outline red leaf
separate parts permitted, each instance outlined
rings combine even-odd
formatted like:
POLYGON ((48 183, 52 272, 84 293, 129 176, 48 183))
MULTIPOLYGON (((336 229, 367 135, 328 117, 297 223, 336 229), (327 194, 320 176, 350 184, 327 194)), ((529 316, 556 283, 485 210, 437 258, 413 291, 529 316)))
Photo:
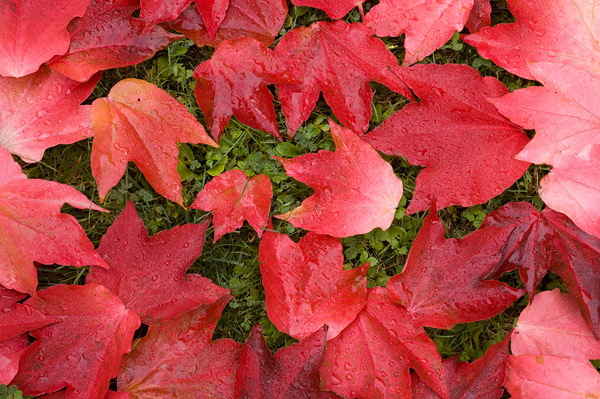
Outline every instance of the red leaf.
POLYGON ((228 399, 233 397, 234 383, 242 345, 230 339, 211 340, 215 327, 223 309, 232 297, 226 296, 211 304, 202 306, 157 325, 151 326, 147 334, 123 360, 118 377, 118 391, 128 392, 130 399, 155 398, 171 398, 228 399))
POLYGON ((360 135, 368 130, 373 94, 368 81, 376 81, 406 96, 411 95, 397 73, 399 69, 397 58, 390 52, 382 41, 371 36, 371 32, 363 25, 358 23, 350 24, 340 21, 334 22, 317 22, 308 27, 295 28, 282 38, 275 49, 275 53, 285 62, 288 68, 301 85, 278 85, 279 96, 288 126, 288 136, 292 137, 301 125, 308 119, 318 100, 320 91, 338 119, 345 125, 360 135))
POLYGON ((491 25, 491 17, 492 7, 489 0, 474 0, 474 5, 472 9, 468 20, 466 24, 467 29, 472 33, 478 32, 484 27, 491 25))
POLYGON ((98 185, 100 199, 104 198, 112 187, 117 184, 125 172, 128 160, 135 162, 149 182, 158 193, 175 202, 183 204, 180 179, 177 169, 178 159, 177 142, 218 146, 206 133, 203 127, 185 107, 166 92, 151 83, 135 79, 125 79, 115 85, 106 98, 96 99, 92 105, 93 128, 95 133, 91 156, 92 172, 98 185))
POLYGON ((406 33, 405 44, 406 53, 403 65, 410 65, 423 59, 445 44, 453 35, 457 31, 461 31, 465 25, 473 8, 474 0, 438 0, 433 3, 429 0, 382 0, 378 5, 374 6, 366 16, 364 22, 367 27, 373 31, 375 35, 382 37, 387 36, 396 37, 406 33))
POLYGON ((469 44, 476 47, 482 56, 490 59, 510 72, 528 79, 534 79, 528 68, 528 62, 545 61, 575 66, 595 72, 600 71, 600 49, 597 38, 600 34, 600 23, 595 17, 598 12, 597 1, 577 0, 556 0, 551 2, 524 0, 507 0, 508 6, 517 22, 510 24, 502 24, 489 28, 484 28, 481 32, 466 36, 464 40, 469 44))
POLYGON ((10 78, 0 77, 0 145, 10 152, 19 156, 26 162, 37 162, 41 160, 46 149, 61 144, 70 144, 92 136, 90 106, 81 104, 91 93, 100 78, 99 73, 86 83, 78 83, 43 66, 37 73, 21 78, 10 78))
POLYGON ((390 164, 384 161, 372 147, 357 137, 353 132, 330 121, 331 133, 336 146, 336 152, 320 151, 315 154, 309 154, 290 159, 275 158, 281 162, 288 175, 308 185, 315 190, 315 194, 303 201, 300 207, 275 217, 288 221, 296 227, 337 237, 347 237, 359 234, 365 234, 378 227, 384 230, 388 229, 393 221, 395 212, 403 192, 401 180, 396 177, 390 164))
POLYGON ((236 40, 223 42, 217 48, 210 59, 200 64, 194 72, 196 99, 205 116, 213 136, 217 142, 232 115, 236 115, 239 121, 253 128, 267 132, 276 137, 280 138, 273 101, 273 96, 267 86, 271 84, 297 83, 283 64, 268 47, 251 38, 242 38, 236 40))
POLYGON ((525 133, 518 127, 502 116, 485 99, 504 96, 508 91, 497 79, 490 77, 482 78, 476 70, 464 65, 418 65, 402 71, 402 78, 415 92, 422 102, 407 105, 364 138, 378 150, 391 155, 402 155, 412 164, 427 167, 417 178, 415 191, 407 213, 412 213, 427 210, 434 198, 439 209, 452 205, 470 206, 486 202, 512 185, 527 169, 530 164, 512 159, 529 141, 525 133))
POLYGON ((68 50, 70 40, 67 26, 72 19, 78 16, 83 16, 90 0, 11 0, 0 2, 0 65, 0 76, 6 76, 21 77, 36 72, 42 64, 56 55, 62 55, 68 50))
POLYGON ((37 278, 34 261, 44 264, 57 264, 77 266, 92 265, 106 267, 105 263, 94 249, 93 245, 86 236, 84 231, 73 216, 59 213, 65 202, 76 208, 102 210, 91 202, 82 194, 72 187, 54 182, 34 179, 28 180, 6 150, 0 146, 0 171, 8 173, 0 175, 0 260, 0 284, 7 288, 35 295, 37 278))
POLYGON ((227 40, 237 39, 243 37, 251 37, 261 42, 266 46, 271 46, 283 25, 287 14, 287 2, 283 0, 230 0, 230 5, 224 19, 216 33, 214 38, 209 36, 206 26, 196 7, 191 6, 182 12, 179 18, 170 24, 172 29, 182 33, 187 37, 192 40, 199 46, 210 46, 215 47, 220 43, 227 40))
POLYGON ((341 19, 353 9, 354 7, 359 6, 362 14, 362 3, 366 0, 291 0, 292 4, 299 6, 306 6, 321 9, 332 19, 341 19))
POLYGON ((139 8, 139 0, 92 0, 83 18, 74 20, 69 26, 69 31, 71 35, 71 42, 68 52, 62 56, 54 59, 49 63, 50 67, 79 82, 84 82, 97 72, 103 70, 133 65, 152 57, 159 50, 165 47, 172 42, 181 39, 180 35, 172 34, 161 28, 131 17, 132 12, 139 8))
POLYGON ((353 321, 366 304, 368 264, 352 270, 342 271, 344 257, 340 241, 332 237, 313 233, 309 233, 296 244, 285 235, 267 231, 260 244, 259 258, 266 299, 266 306, 268 317, 279 330, 300 340, 315 332, 323 325, 329 326, 327 340, 333 339, 353 321))
POLYGON ((27 334, 23 333, 7 340, 0 340, 0 384, 8 385, 17 373, 20 358, 27 348, 29 344, 29 339, 27 334))
POLYGON ((230 292, 214 284, 208 279, 198 275, 186 274, 186 270, 201 255, 205 239, 205 231, 209 224, 209 220, 201 224, 188 224, 161 232, 150 238, 142 220, 137 214, 132 202, 128 202, 126 208, 109 229, 102 239, 98 251, 111 269, 92 267, 86 281, 104 285, 120 298, 126 307, 136 312, 145 324, 154 324, 168 319, 206 303, 212 303, 230 292))
MULTIPOLYGON (((126 393, 121 393, 109 390, 104 398, 105 399, 130 399, 130 395, 126 393)), ((65 399, 66 397, 66 390, 62 390, 54 393, 38 397, 38 399, 65 399)))
POLYGON ((207 29, 210 38, 214 38, 218 29, 220 26, 226 15, 230 0, 205 0, 203 1, 198 1, 195 3, 202 17, 207 29))
POLYGON ((214 242, 224 235, 237 229, 242 226, 244 220, 247 220, 261 238, 264 228, 268 223, 271 200, 273 194, 270 179, 264 175, 259 175, 249 178, 243 171, 236 169, 222 174, 210 181, 198 195, 195 201, 189 208, 194 209, 200 209, 206 211, 213 211, 213 223, 215 228, 214 237, 214 242))
MULTIPOLYGON (((47 325, 61 321, 59 319, 47 316, 44 314, 28 305, 21 304, 17 301, 24 299, 26 295, 5 288, 0 285, 0 324, 2 328, 0 331, 0 345, 3 341, 7 341, 29 331, 38 329, 47 325)), ((18 340, 13 342, 14 345, 18 340)))
POLYGON ((336 338, 328 342, 327 352, 321 370, 325 388, 347 397, 366 399, 385 398, 392 399, 411 398, 411 381, 409 368, 413 368, 418 374, 444 398, 448 397, 442 360, 433 342, 427 335, 422 327, 414 322, 404 308, 391 301, 385 289, 378 287, 370 290, 366 306, 352 323, 336 338))
POLYGON ((25 395, 39 395, 56 391, 66 386, 67 390, 66 399, 102 399, 108 390, 110 379, 116 376, 121 356, 130 351, 133 334, 140 325, 139 317, 133 312, 125 308, 119 299, 104 287, 96 284, 89 284, 84 286, 74 286, 58 285, 38 292, 39 298, 32 297, 24 303, 50 316, 62 319, 61 323, 51 325, 30 333, 37 339, 24 353, 20 363, 19 373, 11 383, 18 386, 25 395))
POLYGON ((502 312, 524 294, 524 290, 518 290, 498 281, 486 279, 500 260, 500 252, 506 243, 511 230, 492 227, 480 229, 460 240, 444 238, 445 229, 434 207, 427 217, 411 249, 403 272, 391 278, 386 286, 391 298, 405 307, 413 319, 420 325, 437 328, 449 329, 457 324, 487 319, 502 312), (447 270, 453 270, 449 275, 447 270))
POLYGON ((278 351, 273 358, 262 336, 262 330, 259 325, 255 325, 243 349, 235 385, 234 399, 256 399, 260 398, 269 399, 334 399, 339 397, 331 392, 324 392, 320 390, 319 367, 323 361, 327 331, 326 327, 323 327, 300 342, 278 351))
POLYGON ((570 359, 551 356, 521 355, 521 356, 508 356, 508 363, 505 387, 513 399, 529 399, 548 398, 565 399, 588 398, 600 398, 600 375, 588 362, 584 363, 570 359))
MULTIPOLYGON (((508 347, 509 335, 503 341, 493 345, 487 350, 483 357, 471 363, 457 361, 456 357, 448 359, 443 362, 445 371, 450 399, 500 399, 503 395, 504 390, 502 388, 506 375, 506 366, 508 355, 508 347)), ((439 395, 432 390, 420 379, 413 372, 412 377, 413 385, 412 398, 419 399, 440 399, 439 395)))
POLYGON ((551 291, 540 292, 530 304, 522 311, 512 335, 511 344, 511 350, 514 355, 530 354, 535 355, 549 355, 574 359, 585 363, 590 359, 600 359, 600 344, 596 339, 581 314, 576 301, 567 294, 561 293, 558 288, 551 291))

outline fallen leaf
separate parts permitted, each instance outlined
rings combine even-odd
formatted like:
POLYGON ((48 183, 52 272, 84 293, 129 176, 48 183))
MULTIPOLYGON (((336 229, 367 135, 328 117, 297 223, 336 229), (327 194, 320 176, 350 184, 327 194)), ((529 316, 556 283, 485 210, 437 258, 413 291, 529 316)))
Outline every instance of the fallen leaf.
POLYGON ((19 156, 26 162, 37 162, 41 160, 46 149, 61 144, 71 144, 80 140, 93 136, 91 121, 91 105, 80 105, 92 92, 101 75, 95 75, 88 82, 79 83, 43 66, 39 71, 21 78, 0 77, 0 137, 0 145, 11 153, 19 156))
POLYGON ((474 0, 474 4, 471 13, 467 22, 465 25, 470 33, 475 33, 479 31, 483 28, 491 25, 491 17, 492 7, 489 0, 474 0))
POLYGON ((365 234, 378 227, 384 230, 388 229, 393 221, 396 209, 403 193, 402 181, 396 177, 390 164, 383 160, 371 146, 363 141, 351 131, 330 121, 331 132, 336 148, 336 152, 320 151, 315 154, 309 154, 290 159, 275 158, 281 162, 288 175, 308 185, 315 190, 315 194, 308 198, 298 207, 291 211, 275 217, 292 223, 296 227, 336 237, 347 237, 359 234, 365 234))
POLYGON ((280 139, 275 110, 273 104, 273 96, 267 86, 273 84, 289 84, 297 82, 286 69, 284 63, 266 46, 252 38, 242 38, 236 40, 221 42, 210 59, 201 63, 194 71, 194 77, 196 81, 195 94, 198 104, 204 114, 213 136, 217 142, 233 114, 239 121, 255 129, 264 131, 280 139))
POLYGON ((342 271, 344 258, 340 241, 335 238, 310 232, 296 244, 287 235, 267 231, 260 242, 259 259, 263 284, 266 297, 266 308, 269 319, 280 331, 300 340, 315 332, 325 324, 329 327, 327 340, 333 339, 356 318, 357 314, 364 308, 367 298, 367 272, 370 264, 351 270, 342 271))
POLYGON ((321 9, 332 19, 341 19, 353 9, 358 6, 362 15, 362 3, 366 0, 291 0, 292 4, 299 6, 304 6, 321 9))
POLYGON ((7 340, 0 340, 0 384, 9 385, 18 371, 19 361, 29 344, 29 338, 27 333, 23 333, 7 340))
MULTIPOLYGON (((140 18, 155 24, 166 21, 171 21, 177 18, 182 11, 191 4, 193 0, 141 0, 141 7, 140 18)), ((214 38, 219 27, 225 18, 230 2, 230 0, 199 0, 195 2, 196 8, 202 16, 205 25, 210 39, 214 38)))
POLYGON ((96 99, 92 105, 92 117, 95 136, 92 149, 91 159, 92 173, 97 183, 101 201, 105 198, 111 188, 117 184, 125 172, 128 160, 135 162, 154 189, 168 199, 183 205, 182 189, 179 175, 177 171, 178 157, 177 142, 218 146, 206 133, 203 127, 185 107, 166 92, 153 84, 137 79, 123 79, 113 87, 107 97, 96 99))
POLYGON ((125 306, 137 313, 145 324, 153 325, 195 308, 203 304, 212 303, 228 294, 229 290, 217 286, 208 279, 198 275, 186 274, 186 271, 201 254, 205 240, 205 231, 210 223, 210 219, 201 224, 186 224, 167 231, 162 231, 150 238, 142 220, 137 214, 132 202, 128 202, 125 209, 102 238, 98 251, 110 268, 106 269, 95 267, 91 268, 86 281, 104 285, 113 293, 118 296, 125 306))
POLYGON ((257 175, 249 179, 243 171, 237 169, 221 174, 210 181, 198 195, 195 201, 189 208, 194 209, 200 209, 208 212, 213 210, 214 242, 224 235, 241 227, 244 220, 248 221, 260 238, 268 222, 271 200, 273 194, 270 179, 264 175, 257 175))

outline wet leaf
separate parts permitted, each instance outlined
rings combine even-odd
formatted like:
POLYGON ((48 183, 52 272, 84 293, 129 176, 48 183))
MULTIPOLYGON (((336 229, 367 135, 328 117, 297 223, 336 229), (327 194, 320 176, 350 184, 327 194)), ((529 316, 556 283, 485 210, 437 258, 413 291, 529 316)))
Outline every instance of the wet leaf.
POLYGON ((366 0, 291 0, 292 4, 299 6, 306 6, 321 9, 332 19, 341 19, 355 7, 359 6, 362 13, 362 3, 366 0))

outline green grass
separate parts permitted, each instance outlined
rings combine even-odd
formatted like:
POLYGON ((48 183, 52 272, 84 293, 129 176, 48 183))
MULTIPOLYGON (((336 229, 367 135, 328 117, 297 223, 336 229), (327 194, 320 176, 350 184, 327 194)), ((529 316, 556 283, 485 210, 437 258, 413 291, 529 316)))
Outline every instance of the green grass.
MULTIPOLYGON (((201 189, 211 178, 225 170, 238 168, 251 175, 262 173, 271 178, 274 192, 272 215, 293 209, 313 192, 310 188, 286 176, 282 167, 272 156, 295 156, 323 149, 334 149, 326 119, 333 116, 327 105, 320 100, 310 119, 300 130, 293 140, 279 142, 268 134, 250 129, 233 119, 223 135, 220 149, 214 149, 204 146, 180 145, 180 165, 185 203, 190 204, 201 189)), ((258 236, 246 223, 243 228, 220 239, 216 244, 212 244, 212 226, 202 255, 191 268, 189 272, 199 273, 220 285, 231 289, 235 297, 226 309, 217 327, 215 337, 229 337, 241 342, 245 341, 253 324, 261 323, 268 343, 273 350, 289 344, 294 340, 278 331, 267 319, 258 260, 258 236)), ((206 213, 182 208, 156 194, 136 167, 131 162, 123 179, 109 194, 103 205, 111 213, 81 211, 66 206, 64 211, 76 216, 95 246, 128 200, 133 201, 151 234, 186 223, 198 223, 207 217, 206 213)), ((205 122, 193 95, 193 70, 201 62, 211 57, 212 49, 195 47, 191 41, 185 40, 173 44, 152 59, 135 66, 105 72, 101 81, 87 103, 106 95, 112 86, 122 79, 132 77, 149 81, 166 90, 186 106, 200 121, 205 122)), ((406 215, 401 206, 389 231, 376 230, 371 233, 342 240, 347 267, 355 267, 369 261, 372 266, 369 272, 369 287, 384 286, 390 277, 401 272, 411 246, 423 222, 424 214, 406 215)), ((462 360, 472 360, 481 356, 490 345, 501 340, 514 325, 516 318, 528 301, 524 298, 502 314, 488 320, 460 325, 448 331, 427 329, 443 356, 457 355, 462 360)), ((47 151, 43 161, 37 164, 22 164, 28 177, 52 180, 72 185, 97 203, 98 194, 90 168, 91 139, 67 146, 59 146, 47 151)), ((544 167, 532 166, 527 173, 508 190, 485 204, 466 209, 455 206, 444 209, 440 214, 448 229, 447 237, 462 237, 476 229, 488 213, 511 201, 526 201, 542 207, 537 191, 539 181, 547 171, 544 167)), ((447 45, 426 59, 424 63, 459 63, 474 66, 484 75, 497 77, 511 90, 533 84, 507 72, 478 56, 475 49, 467 45, 456 35, 447 45)), ((374 84, 375 94, 371 127, 375 127, 406 103, 406 99, 380 85, 374 84)), ((57 284, 85 284, 86 268, 44 266, 40 269, 40 289, 57 284)), ((411 197, 420 168, 409 165, 405 160, 388 158, 406 187, 403 208, 411 197)), ((283 31, 326 18, 325 14, 315 9, 290 7, 290 13, 283 31)), ((504 1, 494 1, 494 22, 509 22, 513 18, 508 12, 504 1)), ((274 230, 290 235, 295 241, 305 233, 282 221, 274 220, 274 230)), ((403 55, 402 38, 384 40, 391 51, 401 60, 403 55)), ((504 280, 516 287, 522 286, 516 271, 505 276, 504 280)), ((541 282, 544 288, 559 285, 558 279, 550 274, 541 282)), ((281 132, 285 131, 284 119, 276 102, 281 132)), ((358 20, 358 12, 354 11, 346 18, 350 21, 358 20)), ((365 9, 369 9, 374 2, 366 2, 365 9)))

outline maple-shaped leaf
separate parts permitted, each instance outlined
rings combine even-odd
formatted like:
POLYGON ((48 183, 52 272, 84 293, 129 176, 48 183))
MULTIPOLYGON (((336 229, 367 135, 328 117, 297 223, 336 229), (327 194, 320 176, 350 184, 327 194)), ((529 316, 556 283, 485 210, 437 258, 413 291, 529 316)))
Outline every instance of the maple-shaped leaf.
POLYGON ((475 0, 438 0, 434 2, 427 0, 382 0, 379 4, 373 7, 366 16, 364 20, 365 25, 376 35, 381 37, 388 36, 396 37, 406 33, 404 45, 406 52, 403 64, 410 65, 423 59, 445 44, 453 35, 457 31, 461 31, 469 18, 475 0))
POLYGON ((223 21, 216 32, 214 37, 210 36, 197 7, 191 6, 184 10, 176 20, 172 21, 169 25, 173 30, 180 32, 200 46, 210 46, 215 47, 223 41, 236 39, 244 37, 251 37, 261 42, 266 46, 271 46, 283 26, 288 11, 286 0, 230 0, 230 5, 223 21))
POLYGON ((326 355, 321 370, 325 388, 345 397, 367 399, 383 398, 390 399, 410 398, 411 386, 410 368, 416 371, 423 380, 444 398, 448 397, 441 357, 434 343, 427 335, 423 327, 413 320, 404 308, 392 302, 384 288, 377 287, 369 290, 367 304, 354 321, 335 338, 328 342, 326 355))
MULTIPOLYGON (((508 355, 508 347, 509 335, 502 341, 493 345, 485 352, 484 356, 471 363, 458 361, 456 356, 443 361, 443 365, 446 373, 446 377, 450 399, 500 399, 504 392, 502 388, 506 375, 506 366, 508 355)), ((439 395, 429 388, 414 372, 412 378, 412 398, 419 399, 440 399, 439 395)))
POLYGON ((325 355, 325 346, 327 330, 324 326, 301 341, 286 348, 279 350, 273 357, 262 335, 262 328, 255 324, 246 343, 243 348, 236 380, 234 399, 249 399, 253 398, 276 399, 335 399, 339 397, 333 393, 320 391, 320 383, 319 369, 325 355))
POLYGON ((117 379, 119 393, 127 393, 130 399, 171 398, 227 399, 233 398, 236 373, 241 352, 243 346, 230 339, 211 340, 215 327, 223 309, 232 297, 226 296, 211 304, 204 305, 163 322, 150 327, 147 334, 123 360, 117 379))
POLYGON ((65 203, 80 209, 102 210, 74 188, 56 182, 34 179, 28 180, 6 150, 0 146, 0 233, 0 286, 35 295, 37 284, 37 273, 33 263, 69 265, 79 267, 86 265, 107 266, 94 249, 93 245, 86 236, 84 230, 73 216, 59 213, 65 203))
POLYGON ((133 65, 152 57, 156 52, 174 41, 181 39, 180 35, 170 33, 162 28, 132 17, 132 12, 139 8, 139 0, 92 0, 84 16, 71 22, 69 29, 71 36, 71 44, 66 54, 54 59, 49 63, 50 67, 75 80, 81 82, 86 81, 97 72, 103 70, 133 65))
POLYGON ((491 16, 492 8, 490 0, 474 0, 474 4, 471 13, 467 22, 465 25, 470 32, 473 33, 480 31, 484 27, 491 25, 491 16))
POLYGON ((99 74, 85 83, 79 83, 43 66, 38 72, 21 78, 0 77, 0 137, 0 145, 10 152, 19 156, 26 162, 37 162, 41 160, 46 149, 61 144, 70 144, 92 136, 90 105, 79 105, 90 95, 100 78, 99 74))
POLYGON ((368 144, 363 141, 350 130, 330 121, 331 132, 336 148, 336 152, 320 151, 315 154, 308 154, 290 159, 275 158, 281 162, 288 175, 308 185, 315 190, 315 194, 303 201, 300 206, 289 212, 275 216, 291 223, 296 227, 336 237, 347 237, 359 234, 365 234, 378 227, 386 231, 393 221, 396 209, 403 193, 402 181, 395 175, 391 166, 368 144))
POLYGON ((519 317, 511 338, 511 351, 513 355, 529 354, 534 355, 549 355, 569 358, 583 362, 593 359, 600 359, 600 343, 596 339, 582 316, 575 300, 566 293, 561 293, 558 288, 553 290, 541 292, 535 296, 534 300, 523 310, 519 317))
POLYGON ((362 14, 362 3, 366 0, 291 0, 292 4, 299 6, 304 6, 316 8, 323 10, 331 19, 341 19, 353 9, 358 6, 362 14))
POLYGON ((426 218, 422 227, 411 249, 403 272, 391 278, 386 285, 391 298, 405 307, 413 319, 420 325, 437 328, 449 329, 458 324, 486 319, 502 312, 524 294, 524 290, 518 290, 496 280, 485 280, 501 259, 500 253, 506 242, 511 230, 491 227, 479 230, 461 239, 444 239, 445 229, 434 207, 426 218), (445 271, 452 270, 451 276, 445 271))
POLYGON ((95 284, 88 284, 84 286, 57 285, 38 292, 38 297, 29 298, 25 303, 47 315, 62 321, 30 333, 37 339, 22 355, 18 374, 12 382, 26 395, 39 395, 56 391, 67 386, 66 399, 102 399, 108 390, 110 379, 116 376, 122 355, 130 351, 134 332, 140 325, 140 319, 133 311, 127 310, 120 300, 105 287, 95 284))
POLYGON ((350 270, 343 271, 343 249, 339 239, 310 232, 296 244, 286 235, 267 231, 261 240, 259 252, 259 258, 263 285, 265 289, 267 313, 271 321, 279 330, 300 340, 315 332, 323 325, 329 326, 327 339, 331 340, 353 321, 366 304, 367 292, 367 275, 369 264, 350 270))
POLYGON ((201 255, 205 239, 205 231, 211 220, 198 224, 188 224, 166 231, 162 231, 150 238, 142 220, 137 214, 132 202, 128 202, 125 209, 102 238, 98 251, 110 268, 106 269, 92 267, 86 281, 104 285, 120 298, 126 307, 136 312, 145 324, 154 324, 168 319, 206 303, 211 303, 228 294, 229 290, 219 287, 206 278, 185 273, 188 267, 201 255))
POLYGON ((217 142, 233 114, 239 121, 255 129, 265 131, 278 138, 280 137, 273 101, 273 96, 267 86, 271 84, 289 84, 297 82, 286 68, 284 64, 268 47, 252 38, 242 38, 234 40, 222 42, 217 48, 210 59, 200 64, 194 71, 194 77, 196 81, 195 94, 198 104, 205 116, 213 136, 217 142))
POLYGON ((521 202, 508 204, 488 216, 480 228, 491 226, 504 229, 509 228, 511 231, 497 268, 489 277, 494 278, 519 266, 521 277, 532 298, 537 285, 548 269, 560 275, 567 286, 571 295, 575 298, 585 319, 596 336, 600 336, 600 311, 597 304, 600 297, 600 239, 581 230, 566 216, 547 208, 540 214, 533 205, 521 202))
POLYGON ((92 173, 97 182, 100 198, 105 198, 110 189, 117 184, 125 172, 128 161, 133 161, 140 169, 148 181, 158 193, 175 202, 183 205, 182 189, 179 175, 177 171, 178 157, 177 142, 218 146, 207 134, 202 126, 184 106, 166 92, 153 84, 137 79, 125 79, 114 85, 107 97, 95 100, 92 106, 92 119, 95 136, 92 149, 91 159, 92 173))
POLYGON ((36 72, 43 63, 49 60, 54 56, 64 54, 69 48, 70 38, 67 28, 70 21, 76 17, 83 16, 90 0, 1 0, 0 5, 0 76, 21 77, 36 72))
MULTIPOLYGON (((155 24, 164 21, 171 21, 177 18, 181 12, 189 6, 193 0, 141 0, 141 7, 140 18, 155 24)), ((195 4, 202 17, 210 38, 214 38, 218 29, 223 21, 225 17, 231 0, 196 0, 195 4)))
POLYGON ((553 167, 551 172, 543 178, 540 184, 540 196, 547 206, 559 212, 566 214, 580 228, 586 232, 600 238, 600 144, 586 146, 580 150, 566 150, 553 157, 550 163, 553 167))
POLYGON ((515 23, 498 25, 484 28, 479 32, 465 37, 465 41, 476 48, 483 57, 490 59, 510 72, 527 79, 535 79, 528 67, 528 63, 544 61, 575 66, 595 72, 600 70, 600 45, 597 40, 600 35, 600 23, 595 17, 598 12, 599 5, 597 1, 579 0, 555 0, 550 2, 525 0, 507 0, 509 10, 516 19, 515 23))
POLYGON ((417 178, 415 191, 407 212, 412 213, 427 210, 434 198, 439 209, 452 205, 470 206, 486 202, 512 185, 527 170, 529 163, 512 159, 529 141, 524 131, 502 116, 486 99, 500 97, 509 92, 497 79, 490 77, 481 77, 475 69, 465 65, 446 64, 442 65, 419 65, 404 69, 400 76, 413 90, 422 102, 410 104, 394 114, 380 126, 364 137, 366 141, 383 153, 404 157, 412 164, 426 167, 417 178))
POLYGON ((207 184, 190 207, 192 209, 200 209, 208 212, 213 210, 214 242, 227 233, 234 231, 242 226, 244 220, 248 221, 260 238, 268 222, 271 203, 273 194, 270 179, 264 175, 257 175, 249 179, 243 171, 236 169, 222 174, 216 177, 207 184))
POLYGON ((285 115, 288 127, 288 136, 293 136, 300 126, 308 119, 318 100, 320 91, 340 122, 359 134, 365 133, 369 126, 373 94, 368 81, 376 81, 410 98, 410 93, 398 75, 398 61, 381 40, 372 37, 370 31, 360 23, 348 24, 341 21, 334 22, 317 22, 308 27, 296 28, 286 34, 278 43, 275 52, 284 62, 294 77, 303 84, 297 85, 278 85, 279 91, 278 96, 282 104, 282 110, 285 115))
POLYGON ((512 356, 508 356, 506 380, 504 386, 514 399, 533 399, 548 398, 565 399, 600 398, 600 374, 593 368, 589 362, 584 363, 571 359, 552 356, 531 355, 512 356))

